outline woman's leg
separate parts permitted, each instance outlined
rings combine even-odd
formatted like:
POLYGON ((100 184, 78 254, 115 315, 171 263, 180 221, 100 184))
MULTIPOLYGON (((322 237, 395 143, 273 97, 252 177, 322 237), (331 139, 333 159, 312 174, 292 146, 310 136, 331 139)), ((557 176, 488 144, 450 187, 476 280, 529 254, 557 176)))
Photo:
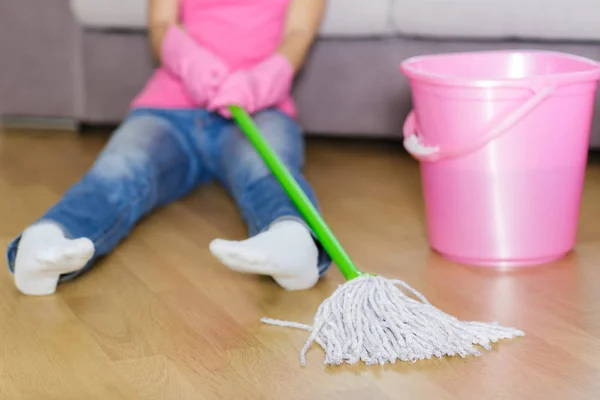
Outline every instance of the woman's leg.
POLYGON ((79 182, 70 187, 58 203, 53 206, 33 225, 11 243, 8 249, 8 261, 10 269, 14 272, 16 285, 23 293, 41 295, 54 293, 58 280, 71 279, 85 271, 97 258, 107 254, 122 240, 126 237, 137 222, 155 208, 181 197, 193 188, 203 179, 208 179, 207 170, 199 157, 195 140, 193 111, 179 110, 135 110, 116 131, 92 167, 79 182))
MULTIPOLYGON (((298 211, 250 143, 233 123, 227 123, 217 135, 217 175, 233 196, 249 229, 251 238, 241 242, 217 240, 211 244, 212 253, 231 268, 243 272, 271 275, 283 287, 290 290, 300 290, 312 287, 329 266, 331 261, 326 253, 314 238, 298 211)), ((318 204, 310 186, 302 174, 304 156, 303 133, 298 123, 279 111, 275 110, 267 110, 254 115, 254 120, 267 140, 291 172, 313 203, 318 204)))

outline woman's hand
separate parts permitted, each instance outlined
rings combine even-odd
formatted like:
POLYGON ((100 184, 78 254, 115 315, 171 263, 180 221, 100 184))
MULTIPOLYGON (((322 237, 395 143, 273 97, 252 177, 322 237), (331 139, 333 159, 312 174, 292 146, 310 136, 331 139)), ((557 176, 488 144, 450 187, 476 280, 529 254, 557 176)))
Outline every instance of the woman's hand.
POLYGON ((225 80, 215 96, 208 104, 208 110, 217 111, 222 115, 229 118, 230 114, 227 108, 230 104, 240 106, 250 113, 254 113, 263 109, 275 106, 286 99, 290 92, 295 73, 300 69, 317 34, 321 23, 325 7, 325 0, 292 0, 288 10, 282 41, 276 53, 251 69, 235 72, 225 80))
POLYGON ((198 106, 203 107, 217 94, 217 90, 229 73, 228 66, 216 55, 199 45, 181 29, 173 24, 168 30, 164 37, 161 50, 161 56, 162 62, 166 69, 181 79, 191 98, 198 106))
POLYGON ((185 31, 179 17, 179 0, 148 0, 148 23, 152 50, 155 57, 169 71, 182 81, 191 99, 199 106, 204 107, 211 98, 217 93, 217 89, 229 73, 227 65, 214 54, 196 43, 185 31))
POLYGON ((230 113, 227 107, 232 104, 244 108, 247 112, 252 113, 277 105, 289 95, 294 74, 292 65, 284 56, 277 53, 263 62, 249 70, 242 70, 234 72, 225 80, 212 100, 208 102, 208 110, 216 111, 229 119, 230 113))

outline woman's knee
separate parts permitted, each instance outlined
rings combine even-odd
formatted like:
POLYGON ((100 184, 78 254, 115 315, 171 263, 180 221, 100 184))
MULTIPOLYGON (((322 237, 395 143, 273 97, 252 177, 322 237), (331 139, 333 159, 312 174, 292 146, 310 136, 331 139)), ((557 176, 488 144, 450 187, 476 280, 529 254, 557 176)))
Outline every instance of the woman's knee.
POLYGON ((89 173, 99 179, 110 181, 111 180, 133 180, 137 177, 146 175, 151 167, 150 155, 141 149, 136 149, 132 148, 130 152, 117 152, 107 151, 101 154, 92 167, 89 173))
POLYGON ((153 164, 153 149, 155 145, 148 141, 153 140, 151 135, 145 138, 139 137, 145 133, 132 128, 131 124, 125 124, 117 130, 105 148, 100 154, 91 168, 84 177, 82 183, 90 190, 97 190, 114 206, 121 207, 123 202, 134 198, 139 199, 148 197, 152 189, 153 178, 156 174, 153 164))
MULTIPOLYGON (((304 148, 302 131, 299 125, 281 112, 274 110, 267 110, 255 115, 254 120, 264 138, 283 163, 291 170, 299 170, 303 167, 304 159, 304 148)), ((237 128, 224 149, 225 162, 230 164, 233 169, 253 179, 261 178, 271 173, 265 163, 254 147, 242 133, 237 128)))
POLYGON ((286 162, 295 165, 301 166, 303 162, 304 150, 304 137, 302 129, 299 123, 279 110, 269 109, 255 115, 255 122, 261 132, 267 141, 278 155, 286 162))

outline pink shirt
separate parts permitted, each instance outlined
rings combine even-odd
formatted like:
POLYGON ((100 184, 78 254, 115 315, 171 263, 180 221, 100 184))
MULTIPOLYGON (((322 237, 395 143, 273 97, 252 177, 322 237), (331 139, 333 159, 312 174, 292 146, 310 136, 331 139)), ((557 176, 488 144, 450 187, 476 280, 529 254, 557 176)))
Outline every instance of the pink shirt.
MULTIPOLYGON (((281 41, 289 0, 180 0, 180 17, 187 33, 200 45, 217 55, 227 64, 231 71, 250 68, 271 55, 276 51, 281 41)), ((181 108, 193 108, 197 107, 189 97, 180 80, 161 67, 158 67, 142 91, 132 102, 132 107, 181 108)), ((290 96, 278 107, 289 114, 295 114, 293 99, 290 96)))

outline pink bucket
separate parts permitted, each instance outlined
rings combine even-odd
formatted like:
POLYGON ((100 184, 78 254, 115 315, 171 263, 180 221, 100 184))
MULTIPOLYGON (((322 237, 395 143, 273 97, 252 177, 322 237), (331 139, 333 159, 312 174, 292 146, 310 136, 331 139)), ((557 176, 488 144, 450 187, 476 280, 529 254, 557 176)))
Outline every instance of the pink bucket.
POLYGON ((420 162, 429 240, 431 247, 447 258, 465 264, 503 267, 535 265, 557 260, 572 250, 576 240, 595 95, 600 74, 600 64, 591 60, 562 53, 539 51, 502 51, 436 55, 411 58, 402 63, 401 69, 410 79, 414 108, 407 118, 404 127, 404 146, 420 162))

